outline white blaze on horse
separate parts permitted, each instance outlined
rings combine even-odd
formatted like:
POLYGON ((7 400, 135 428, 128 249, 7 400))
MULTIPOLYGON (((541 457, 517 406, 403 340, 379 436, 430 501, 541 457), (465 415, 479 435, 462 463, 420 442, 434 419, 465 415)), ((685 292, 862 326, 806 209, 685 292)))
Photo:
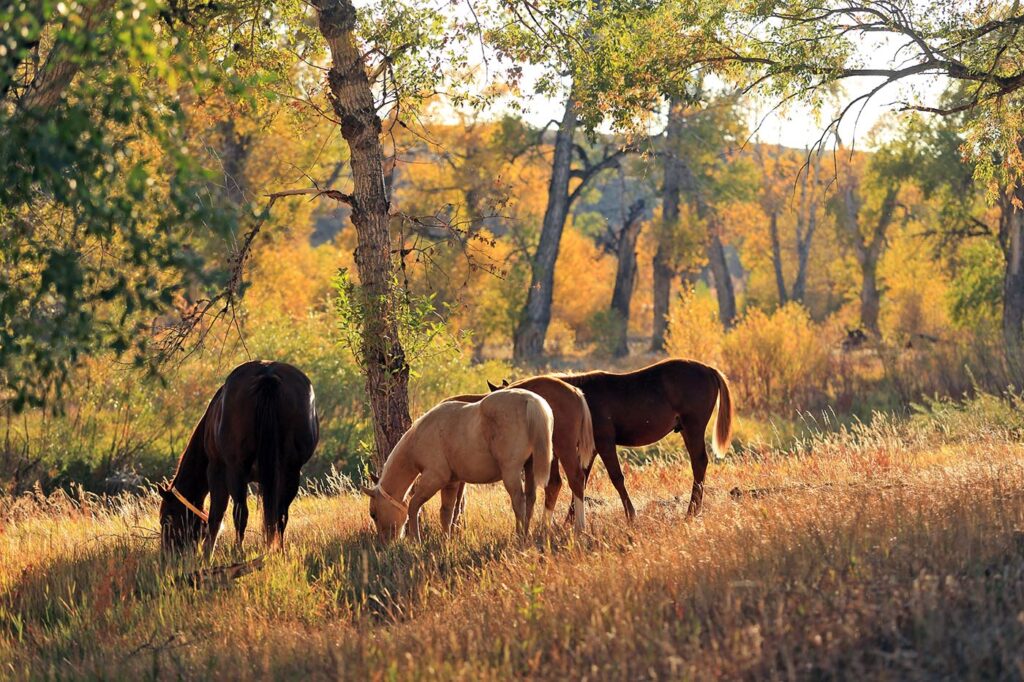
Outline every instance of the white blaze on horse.
POLYGON ((438 490, 442 494, 441 517, 443 532, 451 534, 461 483, 485 484, 502 481, 511 499, 518 533, 527 537, 538 487, 547 483, 552 463, 553 413, 547 402, 533 392, 517 389, 497 391, 476 403, 442 402, 417 419, 389 455, 376 486, 362 490, 370 499, 370 514, 382 541, 390 541, 402 536, 408 521, 408 534, 419 540, 419 510, 438 490), (415 481, 415 491, 406 499, 415 481))

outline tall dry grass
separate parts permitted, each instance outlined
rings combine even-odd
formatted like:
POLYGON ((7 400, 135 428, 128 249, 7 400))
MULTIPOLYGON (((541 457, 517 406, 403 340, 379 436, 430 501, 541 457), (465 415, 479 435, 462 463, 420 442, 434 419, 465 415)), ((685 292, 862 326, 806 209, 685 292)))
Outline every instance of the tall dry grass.
MULTIPOLYGON (((153 536, 155 499, 26 496, 2 500, 0 549, 0 670, 10 679, 86 677, 167 679, 217 676, 238 679, 307 675, 316 678, 660 678, 1020 678, 1024 661, 1024 462, 1016 406, 987 398, 965 406, 942 403, 908 421, 884 419, 806 438, 785 452, 768 446, 711 466, 705 515, 694 521, 684 517, 691 476, 685 463, 652 464, 626 472, 640 512, 638 524, 627 528, 615 494, 601 473, 593 477, 590 532, 580 537, 558 529, 523 545, 514 539, 506 495, 498 488, 473 488, 464 533, 449 542, 436 535, 436 502, 430 506, 426 541, 379 549, 367 529, 366 504, 356 495, 303 496, 293 509, 288 551, 239 581, 192 588, 179 578, 194 565, 160 563, 153 536)), ((240 554, 221 544, 218 563, 262 552, 255 535, 240 554)))

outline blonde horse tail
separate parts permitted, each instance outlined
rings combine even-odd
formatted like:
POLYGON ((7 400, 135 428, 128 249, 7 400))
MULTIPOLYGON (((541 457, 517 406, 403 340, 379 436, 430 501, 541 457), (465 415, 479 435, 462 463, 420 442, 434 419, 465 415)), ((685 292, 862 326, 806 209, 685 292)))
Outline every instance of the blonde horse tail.
POLYGON ((552 440, 553 424, 553 414, 549 405, 542 397, 530 393, 526 408, 527 431, 532 451, 533 465, 533 486, 542 487, 546 485, 548 481, 552 464, 553 450, 552 440))
POLYGON ((718 369, 714 370, 718 385, 718 411, 712 443, 713 452, 719 457, 723 456, 729 449, 732 437, 732 424, 734 416, 734 412, 729 385, 725 376, 718 369))
POLYGON ((596 447, 593 429, 592 416, 585 398, 581 391, 577 391, 582 408, 581 420, 577 451, 581 466, 585 472, 593 462, 596 452, 596 447))

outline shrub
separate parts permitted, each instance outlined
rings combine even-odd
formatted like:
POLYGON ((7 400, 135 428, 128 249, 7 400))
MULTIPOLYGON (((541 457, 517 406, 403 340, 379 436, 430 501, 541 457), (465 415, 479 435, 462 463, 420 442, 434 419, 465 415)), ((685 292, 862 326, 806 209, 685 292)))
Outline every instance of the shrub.
POLYGON ((799 305, 790 303, 769 315, 758 309, 748 311, 736 326, 725 336, 722 351, 725 368, 747 408, 792 410, 809 408, 819 403, 827 388, 830 366, 830 347, 825 328, 814 323, 805 309, 799 305))
POLYGON ((683 292, 672 304, 669 315, 666 348, 672 356, 694 359, 717 367, 722 364, 722 348, 725 337, 724 331, 719 321, 717 304, 710 292, 706 288, 702 291, 692 290, 683 292))

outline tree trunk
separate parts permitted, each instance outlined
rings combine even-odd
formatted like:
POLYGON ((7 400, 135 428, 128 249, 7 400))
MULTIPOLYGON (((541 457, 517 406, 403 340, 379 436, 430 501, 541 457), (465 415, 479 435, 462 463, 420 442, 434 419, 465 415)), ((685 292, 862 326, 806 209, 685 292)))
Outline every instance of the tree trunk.
POLYGON ((788 297, 787 288, 785 283, 781 250, 781 246, 778 229, 778 213, 773 211, 769 217, 769 231, 771 243, 773 264, 778 297, 780 307, 786 304, 788 297))
POLYGON ((712 234, 708 243, 707 255, 715 283, 716 294, 719 307, 719 318, 724 327, 729 328, 733 325, 737 314, 734 287, 729 270, 724 248, 719 236, 718 229, 716 225, 712 230, 712 234))
POLYGON ((531 264, 531 281, 526 303, 514 336, 513 360, 520 363, 534 362, 543 355, 545 335, 550 322, 555 268, 561 239, 569 209, 569 184, 572 161, 572 142, 577 123, 573 94, 570 92, 566 102, 563 118, 557 130, 547 202, 538 248, 531 264))
POLYGON ((611 305, 611 309, 616 313, 617 322, 620 326, 614 351, 614 357, 623 357, 629 355, 628 342, 628 331, 631 301, 637 271, 636 244, 643 224, 641 219, 645 202, 641 199, 633 203, 630 208, 617 245, 617 267, 611 305))
POLYGON ((861 263, 862 275, 862 283, 860 299, 861 305, 860 311, 861 325, 876 336, 880 336, 879 323, 880 297, 877 280, 877 259, 870 259, 861 263))
POLYGON ((355 257, 361 288, 361 359, 366 378, 366 389, 373 415, 376 463, 378 472, 391 450, 411 424, 408 402, 409 369, 399 337, 389 227, 389 203, 385 188, 381 127, 361 51, 355 39, 356 12, 350 0, 315 0, 320 29, 330 50, 332 63, 328 76, 330 101, 340 123, 341 132, 349 147, 354 187, 351 218, 357 234, 355 257))
MULTIPOLYGON (((62 99, 80 69, 83 62, 81 52, 76 53, 76 49, 70 41, 62 40, 52 48, 18 103, 20 110, 43 112, 53 110, 62 99)), ((80 20, 72 29, 70 23, 65 27, 78 33, 75 38, 85 44, 94 39, 93 34, 108 21, 108 15, 114 4, 114 0, 98 0, 86 4, 78 15, 80 20)))
POLYGON ((237 208, 243 206, 247 200, 248 192, 248 184, 246 176, 246 164, 251 151, 251 134, 238 134, 232 118, 218 123, 217 130, 221 137, 221 159, 223 182, 222 194, 223 198, 237 208))
POLYGON ((1014 204, 1014 196, 1018 202, 1024 202, 1024 184, 1018 184, 1012 195, 1005 197, 1001 202, 1000 231, 1000 241, 1003 249, 1005 260, 1002 328, 1007 360, 1013 381, 1020 382, 1024 377, 1024 210, 1014 204))
POLYGON ((860 214, 861 200, 855 184, 848 184, 841 189, 844 213, 839 223, 843 225, 849 234, 854 248, 854 252, 862 273, 861 302, 860 314, 862 327, 876 336, 880 335, 878 323, 880 303, 880 295, 877 282, 877 267, 886 239, 887 230, 893 219, 897 202, 898 186, 892 185, 887 189, 870 243, 866 239, 860 228, 860 214))
POLYGON ((664 350, 671 296, 671 286, 675 273, 670 256, 672 250, 671 243, 677 231, 682 179, 681 161, 679 157, 679 146, 684 124, 682 117, 683 103, 678 97, 670 99, 666 134, 664 160, 664 173, 662 197, 662 224, 660 228, 657 248, 653 261, 653 316, 651 350, 658 353, 664 350))
POLYGON ((806 294, 806 283, 810 252, 813 238, 817 225, 817 213, 820 197, 818 193, 818 171, 819 165, 816 159, 812 157, 807 168, 803 187, 804 197, 802 214, 797 222, 796 242, 797 256, 797 272, 789 299, 803 304, 806 294))

